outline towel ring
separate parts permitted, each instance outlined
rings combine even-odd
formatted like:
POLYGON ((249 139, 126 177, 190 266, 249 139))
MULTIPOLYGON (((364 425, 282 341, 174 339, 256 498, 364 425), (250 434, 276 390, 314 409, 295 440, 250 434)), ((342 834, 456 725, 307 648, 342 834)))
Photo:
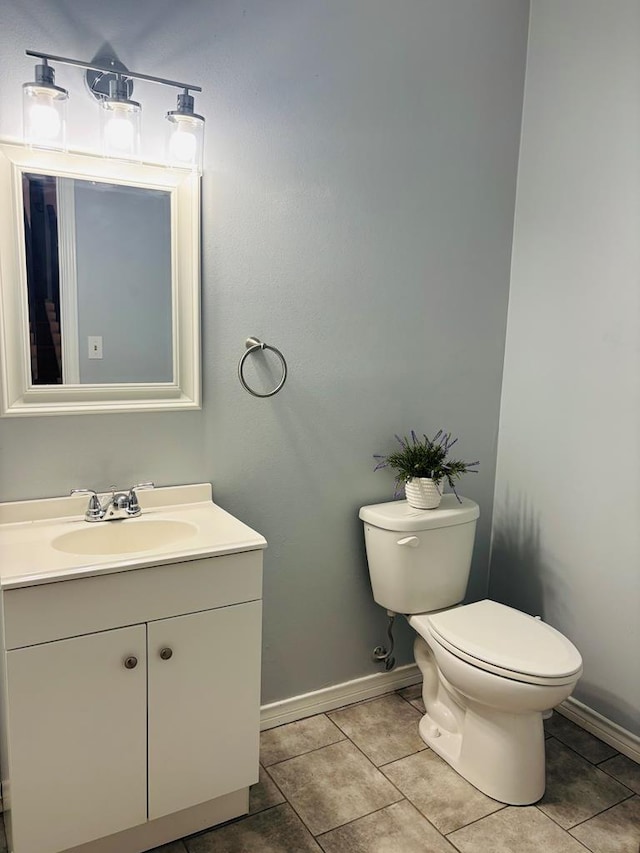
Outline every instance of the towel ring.
POLYGON ((281 390, 285 383, 288 370, 286 361, 282 353, 275 347, 267 344, 254 337, 250 337, 245 341, 246 351, 241 358, 238 367, 238 374, 239 380, 242 386, 247 392, 256 397, 263 398, 273 396, 281 390), (258 350, 270 350, 278 356, 282 365, 282 376, 279 382, 274 389, 266 393, 260 393, 252 389, 246 382, 243 372, 245 361, 249 355, 258 350))

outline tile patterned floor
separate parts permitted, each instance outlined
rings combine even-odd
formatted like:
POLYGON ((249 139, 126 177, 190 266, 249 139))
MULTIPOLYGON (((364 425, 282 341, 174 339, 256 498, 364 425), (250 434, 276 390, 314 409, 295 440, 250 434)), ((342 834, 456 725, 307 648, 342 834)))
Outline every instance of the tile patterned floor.
POLYGON ((526 807, 505 806, 478 792, 423 743, 417 733, 423 707, 419 687, 412 688, 262 732, 260 780, 251 790, 250 815, 157 849, 154 853, 396 853, 628 853, 640 853, 640 766, 557 713, 546 723, 547 789, 540 803, 526 807))
POLYGON ((478 792, 426 746, 417 733, 423 707, 419 687, 414 687, 266 731, 261 736, 261 781, 251 789, 251 815, 160 849, 162 853, 377 853, 611 853, 640 853, 640 766, 558 714, 546 722, 547 789, 541 802, 529 807, 508 807, 478 792))

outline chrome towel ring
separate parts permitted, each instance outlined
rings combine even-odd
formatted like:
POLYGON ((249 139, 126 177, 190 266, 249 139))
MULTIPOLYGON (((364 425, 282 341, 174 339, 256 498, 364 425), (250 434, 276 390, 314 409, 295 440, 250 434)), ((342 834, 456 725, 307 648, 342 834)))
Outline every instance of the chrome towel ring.
POLYGON ((269 397, 274 395, 281 390, 285 383, 288 370, 286 361, 282 353, 275 347, 267 344, 252 336, 245 341, 246 351, 241 358, 238 367, 238 374, 239 380, 242 386, 247 392, 256 397, 263 398, 269 397), (266 393, 260 393, 252 389, 246 382, 243 372, 245 361, 249 355, 258 350, 270 350, 278 356, 282 365, 282 376, 279 382, 274 389, 266 393))

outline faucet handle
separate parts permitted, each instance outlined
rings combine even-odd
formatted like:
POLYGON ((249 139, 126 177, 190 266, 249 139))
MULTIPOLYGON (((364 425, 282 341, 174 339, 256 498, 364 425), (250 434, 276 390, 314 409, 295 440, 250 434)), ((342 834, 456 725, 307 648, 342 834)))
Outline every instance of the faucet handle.
POLYGON ((146 482, 140 483, 135 485, 131 487, 130 491, 140 490, 151 489, 155 488, 155 484, 152 482, 146 482))
POLYGON ((75 488, 70 491, 69 495, 80 494, 91 494, 92 498, 90 499, 90 503, 98 499, 98 495, 96 491, 92 489, 82 488, 75 488))
POLYGON ((128 511, 130 515, 137 514, 141 511, 138 501, 136 493, 137 490, 146 490, 155 488, 154 482, 146 482, 132 486, 129 491, 129 504, 128 511))
POLYGON ((90 494, 89 504, 85 515, 87 519, 96 519, 102 516, 102 510, 97 492, 92 489, 80 488, 82 489, 73 489, 70 491, 70 495, 79 494, 90 494))

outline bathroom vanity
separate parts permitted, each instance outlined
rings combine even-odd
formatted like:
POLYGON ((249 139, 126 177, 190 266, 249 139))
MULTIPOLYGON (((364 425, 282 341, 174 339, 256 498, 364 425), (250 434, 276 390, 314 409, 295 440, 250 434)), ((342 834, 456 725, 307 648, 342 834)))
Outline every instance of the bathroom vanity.
POLYGON ((139 494, 144 513, 138 518, 89 524, 83 518, 86 496, 0 504, 2 652, 1 752, 4 811, 11 853, 138 853, 247 812, 249 786, 258 780, 262 559, 265 539, 212 503, 209 484, 158 489, 139 494))

